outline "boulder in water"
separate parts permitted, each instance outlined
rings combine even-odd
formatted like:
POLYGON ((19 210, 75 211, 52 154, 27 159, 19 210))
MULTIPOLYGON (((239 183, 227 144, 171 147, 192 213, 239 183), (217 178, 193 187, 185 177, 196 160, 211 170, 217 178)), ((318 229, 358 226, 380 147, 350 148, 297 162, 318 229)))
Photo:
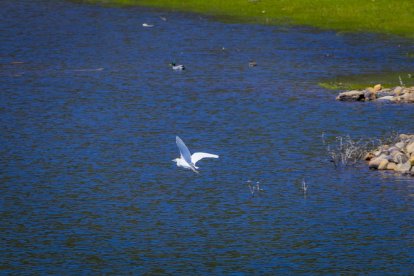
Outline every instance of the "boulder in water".
POLYGON ((363 101, 364 99, 364 91, 352 90, 353 91, 344 92, 340 93, 337 97, 336 99, 342 101, 363 101))

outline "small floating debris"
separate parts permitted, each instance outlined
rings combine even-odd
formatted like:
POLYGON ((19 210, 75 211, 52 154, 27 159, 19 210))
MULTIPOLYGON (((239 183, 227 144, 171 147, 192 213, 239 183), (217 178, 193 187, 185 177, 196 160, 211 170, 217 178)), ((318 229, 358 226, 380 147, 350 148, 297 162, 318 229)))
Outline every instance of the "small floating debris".
POLYGON ((167 21, 167 18, 162 16, 159 17, 159 18, 164 21, 167 21))
POLYGON ((14 65, 20 64, 24 64, 26 62, 20 61, 14 61, 10 63, 14 65))
POLYGON ((400 173, 409 175, 414 176, 414 134, 409 135, 405 134, 400 134, 397 143, 390 145, 382 145, 375 150, 367 153, 364 159, 368 161, 368 165, 370 169, 381 170, 392 170, 400 173))
POLYGON ((396 103, 414 103, 414 87, 409 87, 399 86, 392 88, 383 88, 381 84, 378 84, 373 87, 369 87, 363 90, 353 90, 340 93, 336 98, 336 100, 343 101, 378 101, 396 103))
POLYGON ((143 23, 142 26, 147 28, 151 28, 155 26, 153 24, 143 23))
POLYGON ((86 72, 101 71, 105 69, 103 68, 97 68, 93 69, 75 69, 72 71, 79 72, 86 72))

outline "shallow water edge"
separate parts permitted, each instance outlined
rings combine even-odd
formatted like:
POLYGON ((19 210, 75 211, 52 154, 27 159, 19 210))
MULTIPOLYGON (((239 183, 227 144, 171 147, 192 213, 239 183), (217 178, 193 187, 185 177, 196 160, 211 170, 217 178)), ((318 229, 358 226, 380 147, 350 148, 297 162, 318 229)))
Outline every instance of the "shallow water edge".
POLYGON ((83 3, 95 3, 116 6, 144 6, 174 11, 191 12, 207 15, 224 22, 237 22, 267 24, 272 25, 296 25, 311 26, 327 30, 334 30, 342 32, 369 32, 391 34, 413 38, 414 20, 412 16, 414 12, 414 2, 406 0, 399 1, 397 6, 394 1, 358 1, 354 0, 344 1, 340 4, 333 1, 320 0, 316 1, 304 0, 282 1, 261 0, 253 1, 236 0, 231 2, 217 0, 207 1, 175 1, 157 0, 153 1, 141 0, 74 0, 83 3))

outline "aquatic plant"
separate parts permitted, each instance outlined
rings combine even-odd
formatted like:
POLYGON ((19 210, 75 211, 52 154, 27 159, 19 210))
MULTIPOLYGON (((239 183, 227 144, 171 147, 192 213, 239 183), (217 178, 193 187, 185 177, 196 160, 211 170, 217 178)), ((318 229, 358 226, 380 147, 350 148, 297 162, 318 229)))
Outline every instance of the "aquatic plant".
POLYGON ((395 143, 399 138, 399 132, 391 132, 390 134, 386 135, 381 138, 369 138, 354 140, 349 135, 345 136, 336 136, 332 143, 327 143, 325 139, 325 134, 322 135, 322 142, 326 147, 326 151, 330 161, 334 164, 335 168, 342 166, 354 165, 365 157, 367 153, 377 148, 381 145, 390 144, 395 143))
POLYGON ((401 86, 405 86, 400 75, 397 77, 399 77, 399 81, 401 86))

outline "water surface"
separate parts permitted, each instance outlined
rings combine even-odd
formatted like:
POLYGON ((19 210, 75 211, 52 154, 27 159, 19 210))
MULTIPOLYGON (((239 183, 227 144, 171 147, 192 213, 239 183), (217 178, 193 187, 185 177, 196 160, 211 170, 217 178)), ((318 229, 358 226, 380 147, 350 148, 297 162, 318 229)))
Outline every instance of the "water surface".
POLYGON ((369 171, 364 164, 336 170, 327 159, 321 136, 379 137, 393 131, 413 133, 414 111, 412 106, 369 103, 344 103, 334 101, 335 93, 316 86, 319 79, 351 74, 412 70, 412 62, 405 54, 413 51, 413 42, 396 37, 366 34, 338 34, 310 29, 220 23, 195 15, 155 11, 139 8, 111 8, 57 1, 38 0, 28 2, 6 0, 0 2, 1 28, 0 61, 0 149, 1 271, 5 273, 46 274, 147 274, 336 274, 410 274, 414 269, 414 215, 414 178, 383 172, 369 171), (219 154, 221 159, 200 161, 200 175, 177 168, 171 160, 178 156, 175 135, 180 135, 192 151, 204 151, 219 154), (246 183, 248 179, 260 182, 265 191, 253 198, 246 183), (172 61, 185 64, 188 70, 174 73, 167 65, 172 61), (309 187, 306 197, 299 187, 304 177, 309 187), (256 60, 259 66, 249 69, 248 60, 256 60), (155 24, 155 28, 142 28, 143 22, 155 24))

